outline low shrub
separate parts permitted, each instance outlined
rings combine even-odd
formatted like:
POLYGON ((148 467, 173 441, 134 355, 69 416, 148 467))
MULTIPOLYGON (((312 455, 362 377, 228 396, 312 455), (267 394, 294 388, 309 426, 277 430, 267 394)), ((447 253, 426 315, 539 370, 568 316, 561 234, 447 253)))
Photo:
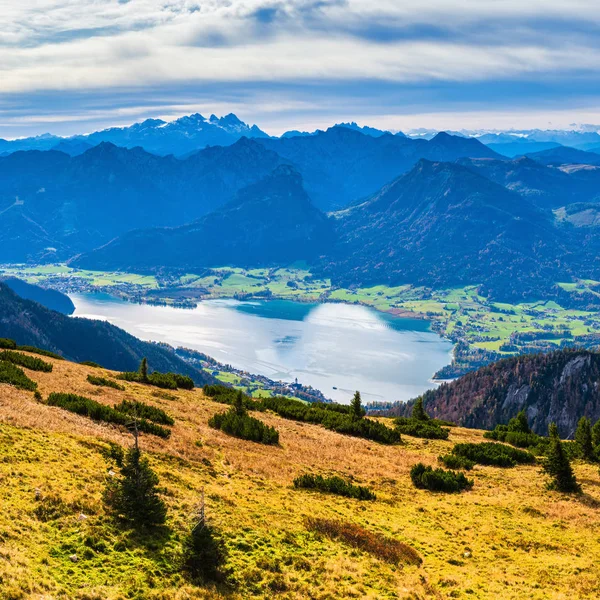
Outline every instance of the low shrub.
POLYGON ((114 406, 114 409, 120 412, 152 421, 158 423, 166 425, 173 425, 175 420, 163 410, 157 407, 152 406, 139 401, 124 400, 119 404, 114 406))
POLYGON ((195 388, 194 382, 191 377, 175 373, 167 373, 167 375, 171 375, 174 379, 178 388, 181 389, 191 390, 195 388))
POLYGON ((459 456, 452 454, 438 456, 438 459, 444 466, 450 469, 458 469, 471 470, 476 463, 462 456, 459 456))
POLYGON ((232 436, 247 440, 270 445, 279 443, 279 434, 274 428, 266 425, 260 421, 246 414, 241 414, 233 409, 223 413, 215 414, 208 422, 209 426, 222 431, 232 436))
POLYGON ((91 361, 83 361, 79 363, 80 365, 87 366, 95 368, 103 368, 101 365, 95 362, 91 361))
MULTIPOLYGON (((126 426, 131 424, 131 416, 115 409, 107 405, 102 404, 91 399, 73 394, 61 393, 51 393, 47 400, 47 404, 51 406, 56 406, 77 414, 88 417, 94 420, 126 426)), ((154 423, 148 421, 145 419, 141 418, 137 420, 137 427, 139 431, 155 435, 159 437, 166 438, 170 437, 170 430, 154 423)))
POLYGON ((14 350, 18 347, 15 341, 11 339, 4 338, 0 338, 0 349, 10 349, 14 350))
POLYGON ((147 375, 146 379, 138 372, 123 372, 116 376, 118 379, 145 384, 163 389, 176 390, 179 388, 186 389, 193 389, 194 385, 193 380, 187 376, 171 373, 160 373, 155 371, 147 375))
POLYGON ((258 402, 262 409, 271 410, 284 418, 311 423, 320 424, 326 428, 342 434, 346 434, 371 440, 386 444, 394 444, 400 442, 401 437, 399 431, 390 428, 380 422, 365 418, 354 418, 348 411, 344 412, 337 410, 331 409, 329 404, 323 403, 313 403, 307 404, 284 397, 276 397, 272 398, 265 398, 258 402))
POLYGON ((396 428, 402 433, 410 436, 428 439, 447 439, 449 434, 449 430, 441 427, 430 420, 420 420, 413 418, 400 417, 395 420, 396 428))
POLYGON ((479 464, 503 467, 513 467, 517 464, 531 464, 535 462, 535 458, 531 453, 508 446, 504 444, 491 442, 485 442, 483 443, 466 443, 456 444, 453 449, 452 454, 466 458, 479 464))
POLYGON ((405 564, 418 566, 422 564, 422 559, 416 550, 407 544, 375 532, 370 531, 356 524, 329 519, 307 517, 304 525, 310 530, 326 536, 332 539, 341 541, 351 546, 373 555, 380 559, 392 564, 405 564))
POLYGON ((87 375, 87 381, 93 385, 105 387, 108 387, 122 391, 126 388, 115 381, 107 378, 91 375, 87 375))
POLYGON ((24 367, 34 371, 45 372, 50 373, 53 369, 53 365, 42 360, 36 357, 34 357, 18 352, 10 350, 6 350, 1 352, 0 353, 0 361, 4 361, 12 363, 16 365, 24 367))
POLYGON ((56 359, 57 360, 64 360, 64 357, 54 352, 47 350, 38 348, 33 346, 25 345, 20 345, 16 347, 18 351, 19 350, 41 355, 56 359))
POLYGON ((295 488, 313 489, 342 496, 363 500, 376 500, 375 494, 366 487, 355 485, 339 476, 325 477, 321 475, 303 474, 296 478, 293 483, 295 488))
POLYGON ((12 363, 0 361, 0 383, 12 385, 17 388, 29 391, 37 391, 37 383, 31 380, 24 372, 24 371, 12 363))
MULTIPOLYGON (((237 398, 238 390, 234 388, 221 385, 205 385, 203 388, 203 392, 206 396, 210 397, 213 401, 232 406, 237 398)), ((257 402, 244 393, 243 398, 243 405, 246 410, 256 410, 260 411, 264 410, 262 403, 257 402)))
POLYGON ((466 489, 470 489, 473 485, 473 481, 468 479, 463 473, 441 469, 434 469, 430 466, 426 466, 422 463, 418 463, 411 468, 410 476, 415 487, 432 491, 439 492, 455 493, 466 489))

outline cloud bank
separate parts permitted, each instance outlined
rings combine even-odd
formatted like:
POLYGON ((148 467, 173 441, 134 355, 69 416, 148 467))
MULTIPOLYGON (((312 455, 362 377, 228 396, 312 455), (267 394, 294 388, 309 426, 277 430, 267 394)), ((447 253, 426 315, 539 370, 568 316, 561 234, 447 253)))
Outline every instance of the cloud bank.
POLYGON ((364 117, 375 123, 405 124, 408 116, 414 117, 414 126, 431 126, 431 115, 447 115, 448 128, 459 122, 468 127, 469 115, 487 114, 492 121, 512 114, 517 127, 526 114, 538 126, 553 119, 570 122, 599 114, 600 16, 595 0, 423 0, 419 2, 391 0, 44 0, 31 3, 0 0, 0 134, 12 136, 49 128, 60 133, 117 123, 128 123, 145 116, 175 116, 193 108, 213 112, 235 110, 271 130, 324 124, 329 118, 364 117))

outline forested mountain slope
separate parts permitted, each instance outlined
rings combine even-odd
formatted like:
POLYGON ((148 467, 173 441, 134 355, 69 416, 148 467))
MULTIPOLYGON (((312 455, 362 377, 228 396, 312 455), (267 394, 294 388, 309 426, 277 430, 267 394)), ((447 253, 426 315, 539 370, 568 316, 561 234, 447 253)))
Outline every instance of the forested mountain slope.
MULTIPOLYGON (((426 392, 423 396, 426 410, 433 416, 442 419, 448 419, 468 427, 491 429, 498 423, 506 423, 521 410, 525 410, 532 430, 546 436, 550 422, 556 422, 562 437, 573 437, 579 418, 586 416, 594 422, 600 418, 600 354, 582 350, 560 350, 547 354, 526 355, 507 358, 467 374, 452 382, 442 384, 439 388, 426 392)), ((395 414, 410 414, 412 403, 394 408, 395 414)))
POLYGON ((212 377, 177 357, 168 347, 141 341, 115 326, 103 321, 69 317, 46 308, 38 303, 20 298, 5 284, 0 281, 0 337, 14 339, 19 345, 29 345, 52 351, 74 361, 93 361, 105 367, 117 370, 137 370, 142 358, 146 356, 151 368, 163 372, 176 372, 191 376, 199 385, 212 381, 212 377))

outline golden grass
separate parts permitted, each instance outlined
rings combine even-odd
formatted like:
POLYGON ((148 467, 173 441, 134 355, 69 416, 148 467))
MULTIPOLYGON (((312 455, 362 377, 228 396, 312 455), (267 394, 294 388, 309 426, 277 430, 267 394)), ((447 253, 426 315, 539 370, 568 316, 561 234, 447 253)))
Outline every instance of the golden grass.
POLYGON ((469 476, 476 480, 472 491, 451 495, 435 494, 413 488, 408 471, 417 461, 437 466, 437 457, 461 441, 482 441, 482 432, 453 427, 448 441, 414 439, 404 435, 403 445, 392 447, 333 433, 318 426, 288 421, 271 414, 255 415, 280 431, 280 447, 271 447, 236 439, 208 427, 209 417, 225 408, 203 396, 201 390, 169 392, 172 399, 157 397, 155 388, 127 382, 125 391, 93 386, 85 380, 88 374, 113 377, 112 372, 47 358, 54 366, 52 374, 27 371, 45 398, 51 392, 73 392, 113 405, 127 398, 159 406, 176 419, 169 441, 145 434, 140 440, 161 480, 169 510, 169 525, 174 534, 163 547, 144 548, 111 524, 102 507, 101 497, 107 464, 100 451, 105 440, 127 445, 132 442, 126 431, 35 402, 33 394, 0 384, 0 598, 93 598, 113 600, 128 597, 169 599, 198 598, 442 598, 563 599, 600 598, 600 479, 597 467, 580 463, 573 465, 586 496, 573 499, 547 490, 539 466, 521 466, 511 469, 476 466, 469 476), (227 542, 232 587, 196 588, 162 564, 176 556, 203 488, 206 494, 208 516, 227 542), (423 559, 423 565, 393 565, 346 543, 307 530, 306 518, 332 520, 353 525, 413 547, 423 559), (378 499, 369 503, 292 488, 293 479, 303 472, 338 474, 373 489, 378 499), (38 518, 40 498, 56 498, 62 516, 46 521, 38 518), (100 552, 89 539, 103 538, 108 548, 100 552), (68 558, 74 552, 81 558, 75 564, 68 558))

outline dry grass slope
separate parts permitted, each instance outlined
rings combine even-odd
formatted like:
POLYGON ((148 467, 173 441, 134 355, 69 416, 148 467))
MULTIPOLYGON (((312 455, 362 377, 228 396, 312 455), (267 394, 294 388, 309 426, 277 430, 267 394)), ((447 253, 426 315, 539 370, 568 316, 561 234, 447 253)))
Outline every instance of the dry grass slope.
POLYGON ((469 476, 476 480, 472 491, 454 495, 434 494, 413 488, 408 473, 416 461, 437 466, 437 455, 448 453, 455 442, 482 441, 482 431, 452 428, 448 442, 404 437, 401 446, 386 446, 337 434, 317 426, 288 421, 267 413, 259 417, 280 432, 280 446, 270 447, 233 438, 208 427, 207 420, 224 407, 205 398, 200 390, 170 392, 160 399, 153 388, 125 382, 125 391, 91 385, 86 378, 90 374, 111 378, 115 373, 47 358, 54 366, 52 373, 25 371, 43 393, 69 391, 112 405, 128 398, 161 407, 176 420, 169 441, 145 434, 140 440, 161 480, 169 510, 169 533, 158 533, 150 544, 141 544, 136 535, 117 527, 105 513, 100 500, 107 464, 102 454, 108 440, 127 446, 131 441, 126 431, 35 402, 33 394, 0 384, 0 597, 7 600, 21 598, 86 600, 228 598, 442 598, 563 599, 600 598, 600 479, 597 466, 575 463, 575 471, 587 495, 574 499, 546 490, 539 466, 521 466, 511 469, 476 466, 469 476), (227 542, 231 586, 195 588, 175 569, 182 541, 203 487, 209 518, 227 542), (336 537, 306 529, 311 519, 325 519, 358 527, 414 548, 424 562, 393 564, 336 537), (293 479, 303 472, 341 475, 374 490, 378 500, 369 503, 292 488, 293 479))

